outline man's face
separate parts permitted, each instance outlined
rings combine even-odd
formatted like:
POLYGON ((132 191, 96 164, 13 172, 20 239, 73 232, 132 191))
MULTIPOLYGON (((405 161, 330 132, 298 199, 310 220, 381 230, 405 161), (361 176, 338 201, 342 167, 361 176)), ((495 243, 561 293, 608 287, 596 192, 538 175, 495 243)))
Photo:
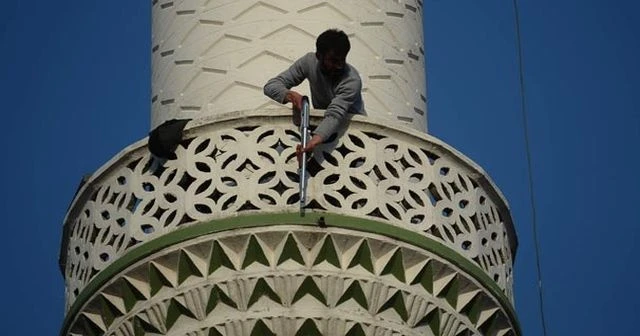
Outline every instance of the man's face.
POLYGON ((339 79, 343 74, 345 69, 346 59, 346 54, 339 53, 334 50, 330 50, 325 53, 317 53, 316 55, 319 61, 320 67, 321 72, 332 79, 339 79))

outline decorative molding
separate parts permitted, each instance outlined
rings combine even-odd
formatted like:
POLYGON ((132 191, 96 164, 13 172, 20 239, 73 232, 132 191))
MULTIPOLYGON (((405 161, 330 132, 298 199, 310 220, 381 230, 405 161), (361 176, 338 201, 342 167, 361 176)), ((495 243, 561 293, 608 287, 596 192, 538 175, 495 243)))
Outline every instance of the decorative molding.
MULTIPOLYGON (((386 236, 336 227, 323 228, 295 225, 268 226, 240 228, 208 234, 178 243, 169 242, 155 252, 146 255, 137 253, 141 259, 133 261, 93 292, 80 309, 67 316, 63 335, 134 335, 150 333, 198 335, 247 335, 252 334, 299 335, 360 335, 395 333, 406 335, 520 335, 519 329, 509 303, 494 296, 476 277, 422 246, 418 247, 386 236)), ((204 229, 215 227, 215 223, 198 225, 204 229)))
MULTIPOLYGON (((86 284, 108 265, 132 248, 184 226, 234 216, 240 213, 258 214, 285 212, 297 206, 298 196, 297 166, 294 150, 300 136, 290 124, 290 114, 276 111, 254 112, 229 114, 213 122, 197 121, 186 133, 188 138, 177 151, 178 160, 163 162, 154 161, 143 146, 132 146, 106 165, 85 184, 74 201, 65 220, 65 233, 61 258, 67 286, 67 307, 71 305, 86 284)), ((309 165, 311 174, 308 191, 308 211, 333 213, 375 220, 420 233, 444 244, 480 266, 511 299, 513 250, 516 244, 508 208, 487 177, 466 159, 432 138, 403 128, 393 128, 365 118, 354 118, 345 134, 317 148, 309 165)), ((320 119, 315 112, 312 124, 320 119)))

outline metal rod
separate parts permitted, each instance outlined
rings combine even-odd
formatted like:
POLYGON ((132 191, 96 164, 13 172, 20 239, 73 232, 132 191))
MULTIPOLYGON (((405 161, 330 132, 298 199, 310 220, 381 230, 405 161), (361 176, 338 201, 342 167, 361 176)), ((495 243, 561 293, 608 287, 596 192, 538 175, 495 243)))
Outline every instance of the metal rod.
POLYGON ((301 162, 299 166, 299 177, 300 211, 301 215, 304 215, 304 208, 306 204, 307 174, 307 154, 304 150, 309 140, 309 99, 306 95, 302 99, 301 120, 300 125, 301 145, 303 150, 301 157, 301 162))

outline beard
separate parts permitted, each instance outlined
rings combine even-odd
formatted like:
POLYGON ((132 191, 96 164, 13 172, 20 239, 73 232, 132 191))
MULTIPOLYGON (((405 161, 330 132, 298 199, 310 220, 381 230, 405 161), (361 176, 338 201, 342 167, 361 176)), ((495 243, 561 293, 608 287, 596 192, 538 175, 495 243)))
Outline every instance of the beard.
POLYGON ((345 72, 345 69, 341 69, 329 70, 323 67, 320 67, 320 70, 323 75, 333 80, 336 80, 342 77, 345 72))

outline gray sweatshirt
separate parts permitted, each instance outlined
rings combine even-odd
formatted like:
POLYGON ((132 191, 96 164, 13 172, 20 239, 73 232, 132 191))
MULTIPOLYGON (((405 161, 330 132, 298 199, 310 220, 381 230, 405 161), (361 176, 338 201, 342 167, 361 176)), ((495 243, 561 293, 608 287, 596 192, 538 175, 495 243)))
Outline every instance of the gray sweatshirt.
POLYGON ((289 68, 267 82, 264 87, 265 95, 280 103, 284 103, 285 97, 288 90, 302 83, 307 78, 310 84, 312 105, 317 109, 326 109, 323 121, 319 124, 314 133, 319 135, 325 140, 332 134, 338 131, 347 121, 348 114, 365 114, 363 101, 361 95, 362 83, 359 75, 355 68, 346 63, 344 75, 339 80, 333 81, 322 74, 315 53, 310 52, 299 59, 289 68))

